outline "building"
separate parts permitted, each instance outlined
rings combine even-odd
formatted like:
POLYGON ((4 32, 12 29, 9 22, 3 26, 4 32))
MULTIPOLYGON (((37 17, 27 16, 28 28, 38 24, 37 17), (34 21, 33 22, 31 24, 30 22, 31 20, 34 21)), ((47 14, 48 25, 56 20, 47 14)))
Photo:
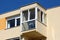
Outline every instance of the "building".
POLYGON ((58 7, 47 9, 47 10, 37 3, 32 3, 34 4, 28 4, 30 5, 23 6, 20 8, 16 10, 2 14, 0 16, 0 40, 60 40, 60 30, 59 32, 60 28, 60 17, 59 19, 60 15, 60 7, 58 7))

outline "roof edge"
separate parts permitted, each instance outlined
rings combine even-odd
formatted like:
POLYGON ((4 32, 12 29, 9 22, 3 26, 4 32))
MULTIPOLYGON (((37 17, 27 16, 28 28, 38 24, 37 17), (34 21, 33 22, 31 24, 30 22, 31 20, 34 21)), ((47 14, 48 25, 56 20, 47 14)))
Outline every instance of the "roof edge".
POLYGON ((36 4, 34 3, 38 4, 38 5, 46 10, 46 8, 45 8, 40 4, 37 2, 33 2, 22 6, 20 7, 24 7, 32 4, 36 4))
POLYGON ((60 6, 56 6, 54 7, 46 9, 48 10, 60 7, 60 6))

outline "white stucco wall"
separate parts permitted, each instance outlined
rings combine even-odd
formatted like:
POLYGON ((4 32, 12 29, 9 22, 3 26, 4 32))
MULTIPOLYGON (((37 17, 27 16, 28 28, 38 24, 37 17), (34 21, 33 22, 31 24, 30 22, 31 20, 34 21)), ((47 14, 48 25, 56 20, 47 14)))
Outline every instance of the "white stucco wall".
POLYGON ((60 7, 55 7, 57 8, 53 8, 49 9, 46 11, 47 15, 47 36, 48 36, 47 40, 60 40, 60 7))

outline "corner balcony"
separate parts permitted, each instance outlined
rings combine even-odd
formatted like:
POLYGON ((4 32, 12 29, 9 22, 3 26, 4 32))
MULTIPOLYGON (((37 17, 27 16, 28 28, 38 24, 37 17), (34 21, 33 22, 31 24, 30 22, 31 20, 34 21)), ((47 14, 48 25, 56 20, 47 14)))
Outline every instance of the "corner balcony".
POLYGON ((22 30, 21 31, 22 32, 22 35, 26 35, 30 37, 31 37, 34 35, 37 37, 37 36, 45 36, 46 37, 46 34, 47 33, 46 30, 47 30, 47 28, 46 25, 44 25, 44 23, 41 22, 45 22, 45 16, 46 16, 45 13, 43 13, 42 11, 40 11, 40 9, 37 8, 36 6, 35 8, 29 9, 28 10, 25 10, 21 12, 21 26, 23 27, 21 28, 22 30), (39 22, 38 20, 40 20, 39 22), (39 35, 39 34, 41 34, 39 35), (38 34, 38 35, 37 35, 38 34))

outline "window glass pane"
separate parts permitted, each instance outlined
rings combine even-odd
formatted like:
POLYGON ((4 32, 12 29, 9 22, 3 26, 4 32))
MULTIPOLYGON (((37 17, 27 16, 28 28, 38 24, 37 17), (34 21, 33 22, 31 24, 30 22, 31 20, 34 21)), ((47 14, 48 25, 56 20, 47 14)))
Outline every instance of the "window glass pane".
POLYGON ((31 21, 30 21, 23 23, 23 31, 33 29, 35 28, 35 20, 31 21))
POLYGON ((38 8, 38 21, 42 22, 41 21, 41 12, 38 8))
POLYGON ((24 31, 28 30, 28 23, 26 22, 21 24, 23 25, 22 31, 24 31))
POLYGON ((21 25, 20 24, 20 18, 18 18, 17 21, 17 26, 21 25))
POLYGON ((43 12, 41 10, 41 22, 43 22, 43 12))
POLYGON ((31 9, 30 10, 30 19, 35 19, 35 8, 31 9))
POLYGON ((7 28, 11 28, 17 26, 21 25, 20 24, 20 14, 18 14, 7 18, 7 28))
POLYGON ((11 29, 11 27, 15 27, 15 19, 11 19, 13 20, 8 20, 8 25, 11 29))
POLYGON ((46 14, 44 12, 44 24, 46 24, 46 14))
POLYGON ((39 9, 38 10, 38 20, 41 22, 43 22, 44 17, 44 13, 39 9))
POLYGON ((28 19, 28 10, 25 11, 24 10, 22 16, 23 14, 23 21, 29 20, 28 19))
POLYGON ((28 22, 29 28, 30 29, 36 28, 35 27, 35 21, 30 21, 28 22))

